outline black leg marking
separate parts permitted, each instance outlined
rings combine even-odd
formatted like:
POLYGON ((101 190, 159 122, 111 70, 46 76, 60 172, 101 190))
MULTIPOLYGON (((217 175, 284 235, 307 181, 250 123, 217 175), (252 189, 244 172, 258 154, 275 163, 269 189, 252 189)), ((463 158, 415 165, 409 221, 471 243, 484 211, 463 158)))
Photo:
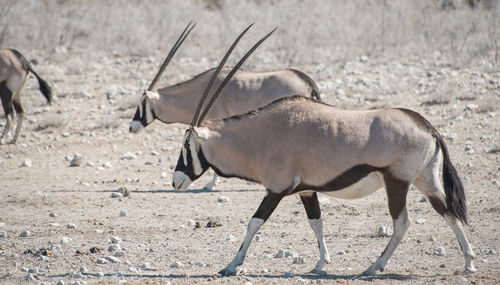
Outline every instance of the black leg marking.
POLYGON ((308 195, 300 195, 300 197, 302 201, 309 219, 317 219, 321 218, 321 212, 318 200, 317 193, 315 192, 311 194, 313 195, 306 194, 308 195))
POLYGON ((388 198, 389 210, 392 218, 395 220, 399 217, 400 214, 406 206, 406 198, 410 183, 405 181, 400 180, 393 177, 386 173, 384 173, 384 179, 386 186, 387 194, 388 198))
POLYGON ((255 213, 252 218, 259 218, 264 220, 265 222, 268 219, 278 205, 281 200, 284 196, 283 194, 276 194, 268 190, 266 195, 255 213))

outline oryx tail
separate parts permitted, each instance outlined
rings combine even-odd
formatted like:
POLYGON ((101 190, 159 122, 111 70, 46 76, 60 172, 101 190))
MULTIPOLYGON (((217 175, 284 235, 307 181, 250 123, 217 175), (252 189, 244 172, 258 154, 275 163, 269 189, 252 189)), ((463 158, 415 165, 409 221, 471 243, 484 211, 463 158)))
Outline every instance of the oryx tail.
POLYGON ((44 96, 47 100, 50 105, 52 101, 52 90, 51 88, 46 81, 39 76, 34 70, 29 62, 19 51, 12 49, 11 50, 16 57, 22 65, 23 69, 27 71, 27 72, 31 72, 37 79, 39 84, 39 89, 40 91, 44 96))

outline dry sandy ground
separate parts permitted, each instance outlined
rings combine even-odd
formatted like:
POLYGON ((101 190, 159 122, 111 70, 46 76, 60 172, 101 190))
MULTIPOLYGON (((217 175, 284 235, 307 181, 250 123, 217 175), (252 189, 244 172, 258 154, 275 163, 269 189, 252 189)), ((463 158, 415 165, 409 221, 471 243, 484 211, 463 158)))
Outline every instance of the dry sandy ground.
MULTIPOLYGON (((411 108, 421 113, 439 129, 449 146, 452 158, 465 184, 471 224, 465 230, 476 254, 477 274, 463 275, 464 258, 452 232, 416 189, 409 192, 408 203, 412 225, 384 272, 376 276, 350 280, 365 269, 383 250, 390 238, 376 236, 379 226, 392 227, 384 191, 380 191, 366 198, 353 201, 340 200, 321 196, 326 240, 333 262, 325 266, 328 275, 320 277, 308 273, 320 256, 299 197, 287 197, 259 232, 250 249, 240 275, 228 278, 219 278, 215 274, 233 259, 245 234, 247 223, 265 194, 261 186, 236 179, 222 179, 213 192, 199 190, 211 179, 208 174, 192 185, 190 191, 174 191, 170 185, 172 171, 178 156, 180 141, 185 127, 179 124, 169 125, 156 122, 138 135, 128 134, 128 126, 141 90, 145 87, 157 68, 157 61, 143 57, 67 52, 63 50, 48 59, 33 51, 39 62, 35 69, 56 88, 57 100, 52 106, 46 106, 34 78, 29 79, 24 96, 27 114, 22 134, 17 145, 0 145, 0 284, 169 284, 213 283, 218 284, 332 284, 394 283, 415 284, 433 283, 478 284, 500 283, 500 188, 499 183, 500 119, 500 73, 488 62, 477 62, 466 68, 456 68, 445 58, 438 54, 423 58, 381 59, 373 60, 367 57, 337 65, 297 66, 317 80, 326 102, 342 107, 361 109, 392 106, 411 108), (303 258, 304 263, 294 263, 292 258, 274 258, 280 249, 288 250, 303 258), (130 196, 118 198, 111 197, 123 186, 132 191, 130 196), (80 166, 70 167, 70 161, 76 153, 82 156, 80 166), (445 256, 434 254, 439 246, 445 249, 445 256), (23 166, 29 158, 32 166, 23 166), (210 221, 215 227, 205 227, 210 221)), ((173 83, 186 79, 214 65, 207 60, 196 61, 180 57, 167 72, 165 81, 173 83)), ((256 70, 270 70, 273 65, 260 63, 256 70)))

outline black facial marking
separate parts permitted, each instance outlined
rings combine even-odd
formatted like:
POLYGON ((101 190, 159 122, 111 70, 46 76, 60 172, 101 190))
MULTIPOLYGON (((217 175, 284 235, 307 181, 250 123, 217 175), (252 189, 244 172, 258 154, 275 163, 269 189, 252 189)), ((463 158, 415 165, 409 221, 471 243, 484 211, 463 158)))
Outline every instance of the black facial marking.
POLYGON ((191 150, 189 146, 189 142, 185 142, 184 149, 185 147, 186 151, 187 167, 184 163, 183 153, 181 152, 176 166, 175 171, 179 171, 182 172, 188 176, 191 180, 192 181, 194 181, 202 175, 210 166, 205 157, 201 148, 197 151, 198 158, 200 162, 202 170, 202 172, 198 175, 195 174, 194 171, 192 156, 191 150))

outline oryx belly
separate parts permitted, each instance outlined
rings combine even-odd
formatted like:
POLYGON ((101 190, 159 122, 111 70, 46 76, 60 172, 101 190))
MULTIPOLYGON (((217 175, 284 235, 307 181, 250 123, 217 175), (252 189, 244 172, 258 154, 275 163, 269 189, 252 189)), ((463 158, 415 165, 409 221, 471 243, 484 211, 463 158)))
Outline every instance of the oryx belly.
POLYGON ((375 192, 379 189, 384 186, 382 174, 379 172, 371 172, 366 176, 355 183, 347 187, 343 188, 339 190, 331 191, 320 191, 321 193, 338 198, 345 199, 356 199, 365 197, 375 192))

